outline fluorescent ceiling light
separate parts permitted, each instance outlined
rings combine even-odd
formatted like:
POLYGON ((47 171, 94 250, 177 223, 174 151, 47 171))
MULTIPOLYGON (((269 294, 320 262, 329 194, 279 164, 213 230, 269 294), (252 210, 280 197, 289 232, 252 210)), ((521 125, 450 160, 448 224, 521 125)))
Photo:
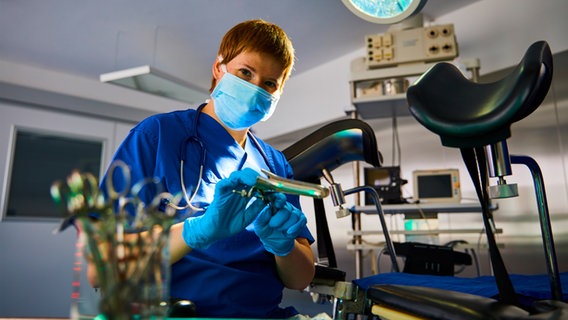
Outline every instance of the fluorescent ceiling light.
POLYGON ((383 24, 392 24, 397 23, 419 12, 424 6, 427 0, 342 0, 345 6, 357 16, 363 19, 374 23, 383 24))
POLYGON ((193 104, 198 104, 204 102, 209 96, 208 92, 180 79, 149 66, 143 66, 107 73, 100 75, 100 81, 110 83, 156 95, 193 104))

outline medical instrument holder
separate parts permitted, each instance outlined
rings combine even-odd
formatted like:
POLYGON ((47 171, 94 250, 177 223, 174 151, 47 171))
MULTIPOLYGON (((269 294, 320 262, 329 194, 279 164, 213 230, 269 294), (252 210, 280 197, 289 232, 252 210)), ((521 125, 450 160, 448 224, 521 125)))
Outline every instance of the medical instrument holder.
POLYGON ((73 268, 75 272, 72 288, 71 319, 93 319, 101 314, 110 319, 162 319, 167 316, 169 305, 169 230, 174 221, 175 210, 167 207, 165 213, 158 209, 162 199, 173 199, 179 201, 170 194, 161 191, 158 179, 145 179, 131 186, 129 167, 124 162, 116 161, 109 166, 107 184, 109 196, 105 198, 98 186, 97 179, 91 174, 74 171, 65 181, 57 181, 52 185, 51 192, 53 200, 62 207, 67 216, 62 226, 73 224, 80 230, 76 246, 76 260, 73 268), (101 297, 93 296, 91 284, 82 283, 88 268, 84 265, 88 259, 95 270, 101 297), (138 197, 142 189, 156 189, 155 197, 147 204, 138 197), (111 180, 114 174, 122 174, 123 188, 116 190, 111 180))

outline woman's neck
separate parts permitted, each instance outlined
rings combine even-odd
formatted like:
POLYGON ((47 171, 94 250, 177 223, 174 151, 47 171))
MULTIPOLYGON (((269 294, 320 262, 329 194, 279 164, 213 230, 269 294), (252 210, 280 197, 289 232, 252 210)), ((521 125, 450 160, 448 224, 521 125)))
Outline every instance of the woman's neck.
POLYGON ((222 121, 218 118, 214 111, 213 99, 210 99, 202 110, 203 113, 207 114, 213 118, 224 127, 226 131, 230 134, 241 147, 244 148, 246 143, 248 129, 240 130, 234 130, 229 128, 224 125, 222 121))

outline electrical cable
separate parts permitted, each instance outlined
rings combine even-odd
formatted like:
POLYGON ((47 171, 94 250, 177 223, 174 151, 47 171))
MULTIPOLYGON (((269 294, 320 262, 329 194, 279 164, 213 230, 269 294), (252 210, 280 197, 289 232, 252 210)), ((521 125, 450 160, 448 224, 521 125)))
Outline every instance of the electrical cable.
POLYGON ((398 131, 398 124, 396 114, 392 119, 392 128, 393 132, 392 137, 392 166, 395 166, 395 159, 399 161, 398 162, 396 166, 400 167, 401 163, 401 149, 399 136, 398 131), (396 157, 395 154, 395 150, 396 152, 396 157))
POLYGON ((383 210, 381 204, 378 193, 373 187, 367 186, 361 186, 359 187, 355 187, 348 190, 344 191, 344 194, 347 195, 362 192, 362 191, 369 192, 372 200, 376 207, 378 215, 387 247, 391 255, 391 261, 393 265, 395 272, 400 272, 396 259, 396 252, 392 241, 389 234, 385 219, 385 215, 383 210))
MULTIPOLYGON (((481 276, 479 261, 477 257, 477 255, 474 249, 472 248, 469 249, 470 251, 471 249, 471 254, 469 254, 473 257, 474 261, 474 264, 476 268, 477 275, 478 277, 481 276)), ((468 248, 467 250, 466 248, 466 252, 467 252, 468 248)))

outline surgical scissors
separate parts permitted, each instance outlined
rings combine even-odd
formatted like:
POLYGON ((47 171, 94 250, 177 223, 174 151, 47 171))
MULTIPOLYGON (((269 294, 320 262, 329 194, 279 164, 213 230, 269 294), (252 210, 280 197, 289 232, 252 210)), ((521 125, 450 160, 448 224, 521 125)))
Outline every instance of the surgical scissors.
MULTIPOLYGON (((97 179, 92 173, 82 173, 74 169, 65 181, 57 181, 51 185, 50 191, 52 198, 56 204, 62 207, 63 211, 68 215, 53 233, 59 233, 74 223, 77 218, 100 218, 101 214, 109 213, 115 200, 123 199, 128 194, 130 187, 130 171, 128 167, 124 162, 117 161, 112 163, 109 169, 109 176, 111 177, 106 184, 109 195, 110 201, 106 201, 103 194, 98 186, 97 179), (119 191, 116 190, 112 181, 112 177, 116 168, 120 168, 124 185, 123 189, 119 191)), ((118 207, 122 210, 126 206, 125 202, 118 207)))
MULTIPOLYGON (((81 221, 78 228, 85 237, 90 259, 94 264, 101 289, 112 297, 102 302, 108 307, 113 308, 138 291, 140 283, 153 276, 157 277, 154 269, 154 261, 161 261, 169 238, 169 230, 174 221, 175 209, 161 206, 163 199, 173 199, 177 202, 181 200, 181 196, 175 197, 164 191, 161 182, 158 178, 145 178, 133 185, 130 168, 122 161, 114 161, 109 167, 104 185, 107 196, 99 189, 97 180, 93 174, 74 170, 66 181, 56 181, 51 188, 51 195, 55 202, 63 208, 67 216, 56 231, 60 232, 77 220, 81 221)), ((83 255, 82 250, 78 257, 83 255)))
MULTIPOLYGON (((133 227, 140 226, 139 222, 150 212, 158 209, 163 199, 167 199, 171 202, 178 203, 182 198, 174 197, 168 193, 163 191, 163 187, 158 178, 146 178, 132 185, 131 172, 127 164, 117 159, 108 168, 105 185, 108 196, 106 198, 98 186, 97 179, 92 173, 81 173, 75 169, 66 180, 53 183, 50 190, 52 197, 56 204, 62 207, 63 211, 68 215, 54 232, 61 232, 74 223, 77 218, 103 219, 109 216, 134 217, 133 227), (141 192, 152 192, 151 200, 147 202, 142 201, 141 192), (119 181, 120 187, 114 182, 119 181)), ((165 216, 169 218, 174 215, 175 211, 166 207, 165 216)))
POLYGON ((52 198, 56 204, 62 207, 63 211, 68 215, 54 232, 55 233, 61 232, 71 225, 78 216, 87 217, 92 211, 101 211, 104 207, 104 199, 98 187, 96 178, 90 173, 84 173, 74 170, 68 177, 66 181, 57 181, 51 185, 50 191, 52 198))

